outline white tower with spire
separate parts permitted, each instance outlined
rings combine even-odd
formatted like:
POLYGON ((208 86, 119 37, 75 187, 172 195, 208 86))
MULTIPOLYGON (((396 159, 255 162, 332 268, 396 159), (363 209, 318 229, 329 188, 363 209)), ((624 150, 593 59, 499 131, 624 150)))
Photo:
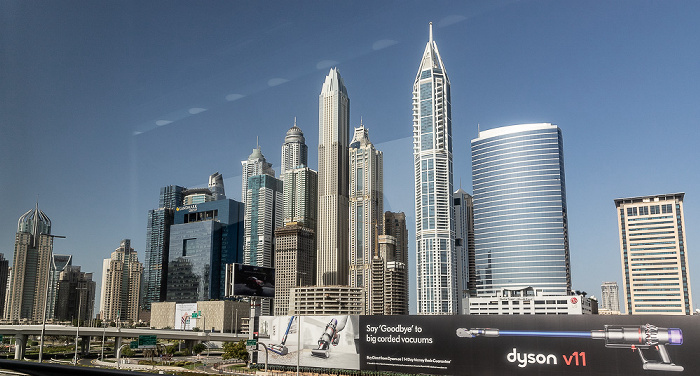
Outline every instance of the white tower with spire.
POLYGON ((317 279, 317 286, 348 285, 348 149, 349 127, 349 100, 346 88, 337 68, 332 68, 326 78, 319 96, 319 151, 318 192, 317 279))
POLYGON ((457 262, 455 250, 455 235, 452 193, 453 189, 452 137, 451 122, 450 83, 433 36, 431 23, 428 41, 413 85, 413 123, 416 232, 417 268, 417 310, 419 314, 454 314, 458 312, 457 273, 457 262))

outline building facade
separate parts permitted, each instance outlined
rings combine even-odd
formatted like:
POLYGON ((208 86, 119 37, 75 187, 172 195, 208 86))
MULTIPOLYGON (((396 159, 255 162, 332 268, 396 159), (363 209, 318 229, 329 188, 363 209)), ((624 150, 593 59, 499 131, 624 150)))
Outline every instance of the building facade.
POLYGON ((283 180, 286 173, 294 169, 307 166, 308 160, 308 150, 302 130, 297 126, 295 117, 294 125, 287 131, 284 142, 282 146, 282 153, 280 169, 280 175, 283 180))
POLYGON ((310 287, 300 287, 290 289, 290 307, 288 311, 290 315, 343 315, 362 314, 364 307, 363 296, 364 294, 362 289, 345 286, 312 286, 310 287))
POLYGON ((290 305, 290 290, 297 287, 312 286, 314 282, 315 264, 315 234, 313 230, 300 224, 291 222, 275 230, 275 289, 275 296, 274 315, 288 315, 290 305))
POLYGON ((397 242, 396 238, 390 235, 382 235, 378 237, 378 253, 373 257, 371 267, 372 285, 371 283, 370 310, 366 314, 381 315, 408 315, 408 284, 406 283, 408 272, 406 263, 399 261, 397 255, 397 242))
POLYGON ((142 305, 145 310, 149 310, 152 302, 164 301, 166 297, 166 281, 169 253, 170 227, 174 222, 174 212, 177 207, 182 205, 185 188, 177 185, 170 185, 160 189, 158 209, 148 211, 146 240, 144 278, 142 297, 142 305))
POLYGON ((181 303, 193 303, 200 300, 221 299, 224 293, 225 265, 231 263, 239 263, 243 261, 244 217, 244 204, 230 199, 225 199, 203 203, 183 206, 175 208, 174 223, 170 228, 168 270, 166 284, 166 301, 181 303))
POLYGON ((7 293, 7 289, 9 284, 9 277, 10 271, 9 264, 9 260, 5 259, 4 254, 0 252, 0 314, 0 318, 4 318, 5 309, 7 293))
POLYGON ((317 255, 317 285, 323 286, 340 285, 348 285, 348 189, 349 99, 345 85, 337 69, 333 67, 326 77, 319 98, 319 149, 318 194, 317 255))
POLYGON ((510 290, 506 289, 491 297, 485 296, 467 297, 464 314, 479 315, 537 315, 541 314, 554 315, 568 315, 597 314, 597 302, 593 299, 580 295, 546 295, 540 290, 534 290, 530 288, 520 290, 510 290))
POLYGON ((601 286, 601 297, 599 309, 600 314, 620 314, 619 295, 619 290, 617 282, 604 282, 601 286))
POLYGON ((317 225, 318 183, 318 173, 307 167, 299 167, 286 172, 283 177, 283 198, 284 204, 283 223, 286 224, 294 222, 315 230, 317 225))
POLYGON ((94 310, 96 283, 92 278, 92 273, 81 272, 81 266, 74 266, 70 265, 65 267, 60 273, 56 281, 57 288, 54 318, 59 321, 71 321, 75 319, 82 321, 86 321, 92 319, 94 315, 94 310))
POLYGON ((455 244, 455 248, 457 256, 458 285, 460 312, 464 311, 461 305, 465 297, 476 294, 476 275, 474 259, 475 255, 474 242, 474 227, 473 204, 472 196, 460 188, 454 192, 455 231, 456 233, 455 244))
POLYGON ((59 279, 62 272, 72 265, 72 255, 63 255, 53 254, 51 258, 50 275, 47 298, 47 319, 58 319, 55 313, 55 309, 57 304, 58 295, 59 279))
POLYGON ((130 239, 125 239, 120 242, 120 246, 111 255, 110 259, 105 259, 104 264, 107 267, 102 276, 103 294, 101 302, 102 311, 100 316, 102 320, 111 321, 137 321, 139 317, 141 286, 143 271, 143 266, 138 260, 137 252, 130 246, 130 239))
POLYGON ((51 258, 53 246, 53 236, 51 236, 51 222, 44 212, 38 209, 38 203, 34 209, 30 210, 20 217, 15 240, 14 261, 11 278, 6 316, 11 321, 27 320, 37 322, 43 321, 46 307, 46 295, 49 279, 51 258))
POLYGON ((543 123, 507 126, 479 132, 479 137, 471 140, 475 247, 475 264, 478 281, 476 287, 478 296, 495 296, 504 290, 519 290, 530 287, 547 295, 569 295, 571 291, 571 282, 562 138, 561 131, 556 125, 543 123))
POLYGON ((684 193, 667 194, 616 199, 615 204, 617 209, 623 277, 623 295, 627 314, 654 314, 691 315, 693 310, 683 205, 684 193))
POLYGON ((417 269, 417 294, 418 314, 455 314, 458 309, 457 276, 457 262, 454 244, 454 215, 452 205, 453 177, 450 82, 436 44, 433 39, 431 22, 429 38, 413 86, 413 141, 415 192, 417 269))
POLYGON ((242 204, 247 204, 246 197, 248 189, 249 178, 258 175, 267 175, 275 177, 275 172, 272 168, 272 164, 267 162, 261 151, 259 144, 251 153, 247 160, 241 161, 242 167, 242 204))
POLYGON ((349 167, 350 171, 349 202, 349 254, 350 258, 349 273, 349 286, 364 289, 365 314, 370 314, 372 310, 372 291, 373 287, 372 268, 373 257, 378 256, 378 236, 382 233, 383 221, 383 154, 374 147, 369 138, 367 129, 363 125, 355 129, 354 136, 349 147, 349 167))
POLYGON ((274 230, 283 226, 283 186, 281 181, 270 175, 256 175, 249 178, 248 188, 245 207, 245 230, 243 264, 265 267, 273 267, 274 257, 274 230))

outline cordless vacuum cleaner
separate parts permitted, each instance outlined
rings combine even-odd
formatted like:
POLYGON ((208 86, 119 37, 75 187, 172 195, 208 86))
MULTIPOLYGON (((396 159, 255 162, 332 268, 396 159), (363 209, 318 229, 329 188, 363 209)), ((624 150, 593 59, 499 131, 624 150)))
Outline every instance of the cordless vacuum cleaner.
POLYGON ((628 327, 606 325, 604 330, 580 331, 543 331, 503 330, 488 328, 475 328, 471 329, 461 328, 456 330, 456 336, 469 338, 480 337, 490 337, 509 336, 532 337, 581 338, 601 339, 605 341, 605 346, 609 348, 626 348, 638 351, 644 370, 673 371, 679 372, 683 371, 684 367, 673 363, 664 345, 681 345, 683 341, 682 331, 677 328, 661 328, 648 324, 640 326, 628 327), (659 354, 661 360, 651 360, 646 358, 642 351, 651 348, 655 349, 659 354))
POLYGON ((287 327, 281 342, 279 345, 275 344, 269 345, 268 349, 273 352, 280 355, 285 355, 288 353, 288 349, 285 345, 289 331, 292 325, 295 316, 291 316, 287 327))
POLYGON ((330 345, 336 346, 338 345, 340 336, 339 332, 343 330, 347 322, 348 316, 344 316, 339 319, 334 318, 327 324, 323 333, 318 341, 318 347, 311 351, 312 356, 324 358, 330 358, 330 345))

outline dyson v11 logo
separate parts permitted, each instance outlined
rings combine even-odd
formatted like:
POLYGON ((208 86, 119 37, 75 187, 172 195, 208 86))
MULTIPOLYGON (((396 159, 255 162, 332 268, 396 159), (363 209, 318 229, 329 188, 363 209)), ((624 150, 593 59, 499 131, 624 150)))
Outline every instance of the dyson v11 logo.
POLYGON ((513 348, 512 352, 508 354, 506 358, 509 362, 513 363, 517 362, 519 367, 523 368, 530 364, 550 364, 557 365, 557 358, 554 354, 550 354, 546 355, 545 354, 523 353, 518 353, 517 348, 513 348))

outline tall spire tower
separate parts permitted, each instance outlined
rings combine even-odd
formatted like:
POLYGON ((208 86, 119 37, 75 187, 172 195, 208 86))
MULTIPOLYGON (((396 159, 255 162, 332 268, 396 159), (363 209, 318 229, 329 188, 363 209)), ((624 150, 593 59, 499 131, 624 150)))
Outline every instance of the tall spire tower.
POLYGON ((417 269, 417 297, 419 314, 457 314, 457 284, 454 219, 452 194, 453 190, 452 136, 451 123, 450 83, 436 44, 433 39, 432 24, 430 22, 429 40, 426 46, 413 87, 413 122, 416 229, 417 269))
POLYGON ((326 78, 319 97, 319 140, 318 203, 317 282, 319 286, 348 285, 348 179, 349 169, 348 165, 349 125, 349 100, 344 83, 336 68, 332 68, 326 78))

